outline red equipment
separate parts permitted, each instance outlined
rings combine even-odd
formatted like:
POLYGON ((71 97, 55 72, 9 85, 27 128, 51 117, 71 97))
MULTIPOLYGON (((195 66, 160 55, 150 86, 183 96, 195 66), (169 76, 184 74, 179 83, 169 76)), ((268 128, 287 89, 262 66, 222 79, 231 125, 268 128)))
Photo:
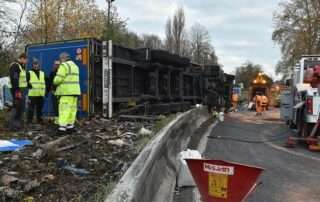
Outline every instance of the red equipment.
POLYGON ((296 145, 297 140, 298 141, 306 142, 308 144, 308 148, 310 151, 319 152, 320 152, 320 144, 317 136, 317 132, 320 126, 320 117, 317 122, 314 126, 310 134, 306 137, 300 137, 302 138, 297 137, 289 136, 285 147, 292 148, 296 145))
POLYGON ((200 192, 203 202, 240 202, 246 199, 255 189, 257 185, 256 182, 261 173, 265 169, 246 165, 232 163, 224 161, 218 160, 204 160, 186 159, 189 168, 200 192))

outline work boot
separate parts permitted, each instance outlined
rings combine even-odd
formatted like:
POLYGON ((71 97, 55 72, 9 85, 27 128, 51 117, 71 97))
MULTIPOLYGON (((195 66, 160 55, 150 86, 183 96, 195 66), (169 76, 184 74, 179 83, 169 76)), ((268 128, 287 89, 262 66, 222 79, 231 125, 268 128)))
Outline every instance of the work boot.
POLYGON ((74 126, 75 125, 67 125, 66 129, 67 127, 67 132, 68 134, 72 134, 77 132, 74 126))
POLYGON ((67 135, 68 133, 66 132, 68 132, 66 127, 60 126, 59 126, 57 130, 57 135, 62 136, 63 135, 67 135))

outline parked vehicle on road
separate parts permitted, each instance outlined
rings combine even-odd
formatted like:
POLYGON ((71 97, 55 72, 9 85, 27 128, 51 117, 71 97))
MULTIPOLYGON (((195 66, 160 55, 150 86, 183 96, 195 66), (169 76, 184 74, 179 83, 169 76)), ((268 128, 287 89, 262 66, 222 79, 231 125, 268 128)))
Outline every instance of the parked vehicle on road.
POLYGON ((302 57, 293 70, 291 79, 287 82, 289 85, 289 90, 283 91, 281 98, 281 118, 287 122, 291 127, 297 128, 299 136, 307 138, 310 137, 312 130, 319 119, 320 101, 319 89, 320 85, 320 55, 307 55, 302 57))

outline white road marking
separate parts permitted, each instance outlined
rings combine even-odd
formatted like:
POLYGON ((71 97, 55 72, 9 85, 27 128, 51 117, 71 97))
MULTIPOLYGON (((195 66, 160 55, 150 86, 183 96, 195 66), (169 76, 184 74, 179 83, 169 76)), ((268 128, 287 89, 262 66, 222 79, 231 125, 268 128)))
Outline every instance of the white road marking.
MULTIPOLYGON (((290 150, 287 149, 281 146, 275 144, 271 142, 266 142, 267 145, 277 150, 288 153, 289 154, 304 158, 306 158, 312 160, 319 161, 320 163, 320 158, 314 157, 315 156, 310 156, 306 154, 300 153, 302 152, 297 152, 290 150)), ((265 139, 264 137, 263 139, 265 139)))
POLYGON ((265 141, 265 144, 274 149, 290 154, 295 156, 304 158, 312 160, 319 161, 320 163, 320 158, 312 156, 310 156, 306 154, 303 153, 290 150, 282 146, 280 146, 271 142, 266 139, 265 135, 274 135, 270 132, 265 132, 263 135, 262 140, 265 141))

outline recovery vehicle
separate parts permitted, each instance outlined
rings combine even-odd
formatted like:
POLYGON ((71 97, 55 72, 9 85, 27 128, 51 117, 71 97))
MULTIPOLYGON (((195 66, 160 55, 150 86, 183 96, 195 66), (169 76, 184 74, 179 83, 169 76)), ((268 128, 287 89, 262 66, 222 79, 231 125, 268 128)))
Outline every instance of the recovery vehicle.
POLYGON ((319 113, 320 97, 319 93, 320 81, 320 55, 306 55, 301 57, 300 61, 296 65, 292 73, 291 79, 288 80, 287 83, 290 89, 282 92, 281 99, 281 118, 287 122, 290 126, 296 128, 299 137, 298 140, 305 140, 310 146, 318 145, 317 136, 318 138, 319 117, 319 113))

